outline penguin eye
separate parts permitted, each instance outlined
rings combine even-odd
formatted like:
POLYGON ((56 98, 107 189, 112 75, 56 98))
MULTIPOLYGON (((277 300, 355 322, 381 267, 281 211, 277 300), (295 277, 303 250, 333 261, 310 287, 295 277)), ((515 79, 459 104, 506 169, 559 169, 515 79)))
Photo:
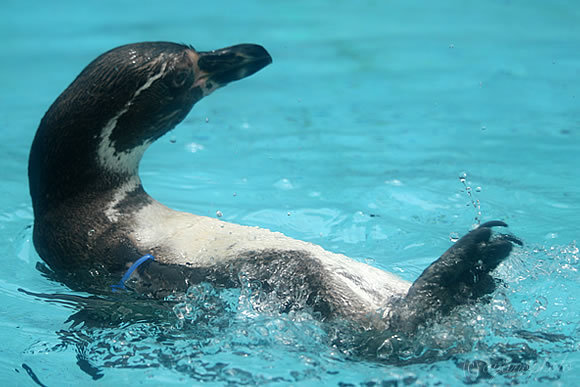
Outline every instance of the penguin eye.
POLYGON ((176 73, 172 80, 172 86, 176 88, 179 88, 183 86, 188 79, 189 77, 189 71, 183 70, 181 70, 176 73))

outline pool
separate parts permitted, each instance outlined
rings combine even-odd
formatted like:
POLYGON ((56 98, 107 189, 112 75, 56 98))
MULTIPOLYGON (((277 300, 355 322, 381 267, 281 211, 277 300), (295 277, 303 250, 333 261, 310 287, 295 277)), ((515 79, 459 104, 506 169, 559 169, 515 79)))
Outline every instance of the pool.
POLYGON ((0 5, 2 50, 0 54, 0 155, 3 169, 0 190, 0 247, 5 264, 0 273, 0 380, 3 385, 160 384, 384 385, 538 384, 576 385, 580 380, 580 285, 578 244, 580 213, 580 10, 573 1, 442 1, 435 3, 416 1, 296 1, 289 3, 253 0, 244 2, 123 2, 104 1, 93 4, 65 1, 56 4, 7 1, 0 5), (90 296, 64 287, 36 267, 40 260, 31 243, 32 210, 28 192, 26 167, 29 147, 40 119, 53 100, 95 56, 120 44, 147 40, 186 42, 203 51, 243 42, 261 43, 271 53, 275 63, 247 80, 231 85, 200 102, 184 122, 149 149, 140 167, 144 186, 153 197, 176 209, 214 217, 219 210, 224 221, 270 228, 395 273, 410 281, 479 220, 503 219, 526 244, 496 270, 502 284, 489 303, 466 307, 423 337, 458 350, 429 362, 394 364, 354 357, 347 349, 331 345, 336 338, 309 314, 258 313, 250 304, 253 288, 220 292, 200 284, 161 317, 108 316, 107 303, 96 303, 87 312, 95 324, 76 324, 80 297, 90 296), (52 301, 30 294, 66 295, 52 301), (117 318, 117 324, 103 325, 104 316, 117 318))

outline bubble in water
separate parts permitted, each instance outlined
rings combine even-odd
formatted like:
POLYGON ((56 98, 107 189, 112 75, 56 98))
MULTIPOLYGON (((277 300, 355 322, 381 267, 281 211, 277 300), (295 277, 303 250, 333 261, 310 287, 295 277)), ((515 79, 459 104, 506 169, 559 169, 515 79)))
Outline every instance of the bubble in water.
POLYGON ((481 192, 482 188, 479 186, 478 185, 475 189, 476 192, 481 192))
POLYGON ((223 213, 219 210, 216 211, 216 216, 219 218, 223 216, 223 213))
POLYGON ((457 242, 460 238, 459 234, 455 232, 451 232, 453 233, 450 233, 449 238, 451 242, 457 242))
POLYGON ((465 183, 467 177, 467 173, 465 172, 461 172, 459 175, 459 180, 463 183, 465 183))

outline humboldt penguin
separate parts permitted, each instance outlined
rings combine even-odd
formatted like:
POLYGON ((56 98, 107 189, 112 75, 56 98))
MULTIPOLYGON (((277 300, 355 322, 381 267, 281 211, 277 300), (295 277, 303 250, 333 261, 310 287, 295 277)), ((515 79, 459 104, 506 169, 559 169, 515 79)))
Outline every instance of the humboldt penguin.
POLYGON ((240 287, 246 281, 260 284, 260 291, 274 295, 282 312, 307 307, 323 320, 342 318, 352 321, 372 321, 373 326, 411 332, 437 315, 447 314, 455 307, 494 291, 494 280, 490 274, 510 253, 513 243, 521 244, 517 238, 504 234, 492 234, 492 226, 507 226, 499 221, 488 222, 469 232, 423 272, 415 282, 411 283, 383 270, 267 229, 234 224, 217 219, 173 210, 160 203, 147 194, 138 175, 139 164, 146 149, 185 118, 196 102, 227 84, 252 75, 272 62, 271 55, 260 45, 242 44, 212 51, 198 51, 191 46, 166 42, 144 42, 117 47, 99 56, 87 66, 56 100, 42 118, 32 145, 29 160, 29 182, 34 214, 33 241, 38 254, 70 287, 97 292, 112 290, 119 279, 123 278, 120 286, 148 297, 161 298, 203 282, 219 287, 240 287))

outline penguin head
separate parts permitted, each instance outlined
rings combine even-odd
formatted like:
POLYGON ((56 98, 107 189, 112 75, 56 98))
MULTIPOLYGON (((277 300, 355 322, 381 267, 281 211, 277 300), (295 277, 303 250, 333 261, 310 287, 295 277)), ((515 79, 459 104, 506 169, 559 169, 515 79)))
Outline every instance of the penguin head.
POLYGON ((208 52, 197 51, 191 46, 167 42, 143 42, 119 47, 102 54, 90 63, 52 104, 41 121, 32 145, 29 162, 30 189, 33 197, 67 197, 82 189, 106 189, 136 175, 141 157, 148 146, 183 120, 196 102, 213 91, 229 83, 249 76, 271 63, 272 59, 263 47, 251 44, 242 44, 208 52))
POLYGON ((259 45, 244 44, 206 52, 198 52, 193 47, 167 42, 149 42, 127 45, 114 49, 102 55, 87 67, 79 77, 83 85, 90 85, 95 89, 85 92, 90 92, 97 96, 96 106, 110 103, 116 106, 106 109, 110 117, 103 129, 110 131, 109 139, 116 152, 122 152, 143 144, 152 142, 183 120, 197 101, 217 89, 231 82, 247 77, 272 62, 266 50, 259 45))
MULTIPOLYGON (((103 54, 90 63, 57 99, 46 113, 37 132, 39 152, 47 156, 43 161, 58 160, 65 156, 78 161, 88 156, 96 162, 95 168, 103 167, 109 171, 135 173, 138 163, 145 148, 184 119, 195 103, 218 88, 253 74, 272 62, 270 55, 262 46, 250 44, 243 44, 206 52, 197 51, 190 46, 167 42, 144 42, 118 47, 103 54), (62 150, 67 144, 72 145, 62 150)), ((65 164, 65 160, 60 160, 57 164, 65 164)))

